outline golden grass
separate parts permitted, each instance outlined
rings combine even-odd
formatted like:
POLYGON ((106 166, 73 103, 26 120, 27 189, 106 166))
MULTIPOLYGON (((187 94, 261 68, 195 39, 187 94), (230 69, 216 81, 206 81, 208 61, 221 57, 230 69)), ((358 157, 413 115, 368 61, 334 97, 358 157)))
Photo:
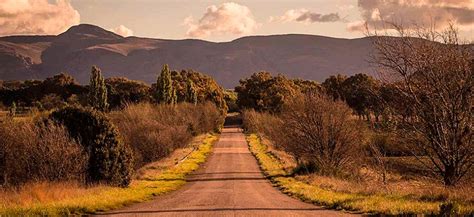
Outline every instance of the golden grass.
MULTIPOLYGON (((317 204, 336 209, 355 211, 365 213, 372 213, 396 215, 403 214, 438 214, 440 211, 439 207, 444 201, 436 196, 435 192, 442 192, 439 188, 425 187, 424 191, 419 189, 420 185, 415 182, 409 183, 398 183, 385 189, 379 185, 374 185, 370 187, 372 183, 356 183, 331 177, 314 176, 308 177, 291 177, 289 171, 278 159, 274 154, 269 152, 269 148, 261 142, 260 138, 256 134, 247 135, 247 139, 251 151, 256 157, 263 171, 271 181, 285 193, 292 195, 306 201, 310 201, 317 204)), ((474 211, 474 203, 469 193, 462 193, 463 189, 454 191, 443 189, 450 192, 449 198, 455 200, 459 207, 458 212, 462 214, 472 214, 474 211)))
POLYGON ((0 216, 21 215, 50 215, 54 216, 74 214, 84 214, 110 210, 119 208, 132 203, 141 202, 152 199, 154 196, 166 193, 177 189, 186 183, 185 176, 198 168, 200 164, 204 162, 207 156, 212 151, 212 144, 217 140, 218 136, 209 134, 204 138, 200 137, 202 142, 189 154, 177 164, 165 164, 168 168, 159 172, 152 172, 144 171, 147 175, 147 179, 135 179, 128 188, 123 188, 104 186, 82 187, 74 183, 39 183, 27 185, 16 191, 6 191, 0 192, 0 216))

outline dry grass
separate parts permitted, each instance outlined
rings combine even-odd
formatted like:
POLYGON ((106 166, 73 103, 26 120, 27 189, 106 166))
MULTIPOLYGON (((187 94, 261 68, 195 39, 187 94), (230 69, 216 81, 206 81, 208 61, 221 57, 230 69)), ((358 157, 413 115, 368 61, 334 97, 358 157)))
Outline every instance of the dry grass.
POLYGON ((331 177, 315 175, 290 177, 290 169, 285 165, 285 161, 278 161, 286 158, 278 155, 281 152, 274 152, 269 143, 262 143, 259 137, 253 134, 247 136, 250 148, 252 152, 257 158, 263 171, 272 181, 277 186, 284 192, 306 201, 310 201, 331 208, 363 212, 368 213, 391 214, 439 214, 440 210, 440 205, 449 201, 453 201, 459 205, 457 212, 461 214, 472 214, 474 211, 474 205, 472 184, 468 184, 454 189, 446 189, 440 184, 424 180, 405 180, 400 178, 401 176, 394 175, 388 184, 384 185, 374 177, 374 173, 367 169, 363 171, 368 178, 361 180, 347 180, 331 177))
POLYGON ((148 163, 155 161, 167 156, 174 150, 182 147, 190 142, 193 136, 210 132, 217 128, 221 118, 220 113, 214 105, 210 104, 199 104, 195 106, 190 104, 166 105, 156 105, 146 103, 142 104, 133 104, 120 111, 115 111, 109 114, 113 123, 117 126, 126 144, 134 149, 135 167, 137 169, 148 163))
POLYGON ((178 164, 184 160, 194 151, 198 149, 202 142, 206 138, 207 134, 203 134, 196 137, 192 140, 188 146, 182 148, 176 149, 173 153, 166 157, 158 161, 147 164, 141 168, 136 172, 135 179, 140 180, 149 180, 158 175, 168 168, 178 164))
POLYGON ((447 201, 460 201, 474 205, 474 193, 472 187, 465 185, 454 188, 446 188, 440 183, 431 182, 428 180, 408 180, 396 179, 394 178, 384 185, 384 184, 377 180, 371 179, 366 179, 362 181, 347 180, 331 177, 315 175, 314 174, 309 176, 297 176, 296 179, 317 187, 327 190, 344 193, 365 195, 384 194, 388 194, 401 195, 410 198, 422 201, 444 202, 447 201))
POLYGON ((148 172, 154 168, 143 169, 143 173, 151 175, 148 180, 142 180, 134 179, 129 188, 124 188, 104 186, 97 186, 85 187, 73 182, 49 183, 45 182, 41 183, 27 184, 20 188, 16 189, 4 190, 0 192, 0 215, 11 216, 19 215, 28 216, 35 215, 62 216, 72 214, 77 214, 94 213, 118 208, 128 204, 145 201, 150 199, 154 196, 175 190, 185 183, 184 177, 191 172, 198 168, 200 164, 204 162, 207 155, 211 152, 213 143, 217 140, 217 136, 208 134, 197 138, 192 144, 200 143, 191 153, 180 150, 179 149, 163 162, 155 164, 167 167, 159 172, 154 171, 148 172), (183 159, 176 166, 171 159, 183 159))

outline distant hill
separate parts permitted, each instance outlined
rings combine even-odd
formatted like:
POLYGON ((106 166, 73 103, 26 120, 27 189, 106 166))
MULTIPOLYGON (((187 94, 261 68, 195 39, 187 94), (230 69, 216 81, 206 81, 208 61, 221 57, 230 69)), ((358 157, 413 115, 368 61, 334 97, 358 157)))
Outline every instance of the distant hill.
POLYGON ((40 79, 62 72, 66 72, 72 75, 81 83, 87 83, 91 66, 96 65, 101 68, 106 77, 121 76, 144 81, 150 83, 155 82, 157 74, 165 62, 173 69, 193 69, 212 76, 222 85, 227 88, 231 88, 238 84, 239 79, 243 78, 255 72, 264 70, 276 73, 281 73, 293 78, 300 78, 321 81, 330 75, 339 73, 350 75, 362 72, 369 74, 373 72, 367 60, 373 48, 369 38, 351 39, 342 39, 310 35, 295 35, 252 36, 240 38, 230 42, 217 43, 200 40, 170 40, 130 37, 125 38, 96 26, 85 24, 72 27, 62 34, 55 36, 16 36, 0 37, 0 80, 27 79, 40 79))

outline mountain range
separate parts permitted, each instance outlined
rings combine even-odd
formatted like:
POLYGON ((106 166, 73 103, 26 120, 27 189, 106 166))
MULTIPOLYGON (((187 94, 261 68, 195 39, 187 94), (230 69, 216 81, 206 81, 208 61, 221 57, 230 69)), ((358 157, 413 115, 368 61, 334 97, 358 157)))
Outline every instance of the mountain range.
POLYGON ((371 74, 374 70, 368 62, 369 56, 374 49, 370 38, 344 39, 312 35, 291 34, 287 35, 253 36, 244 37, 228 42, 212 42, 194 39, 178 40, 172 40, 131 37, 123 37, 94 25, 82 24, 70 28, 65 32, 56 36, 12 36, 0 37, 0 80, 13 80, 42 79, 61 72, 65 72, 72 75, 81 83, 87 83, 92 64, 101 68, 105 77, 119 76, 151 83, 155 81, 158 74, 165 63, 169 64, 171 69, 179 70, 184 69, 192 69, 209 75, 216 79, 218 83, 227 88, 232 88, 238 84, 239 79, 246 77, 255 72, 264 71, 283 74, 291 78, 300 78, 321 81, 333 74, 342 74, 351 75, 357 73, 366 73, 371 74))

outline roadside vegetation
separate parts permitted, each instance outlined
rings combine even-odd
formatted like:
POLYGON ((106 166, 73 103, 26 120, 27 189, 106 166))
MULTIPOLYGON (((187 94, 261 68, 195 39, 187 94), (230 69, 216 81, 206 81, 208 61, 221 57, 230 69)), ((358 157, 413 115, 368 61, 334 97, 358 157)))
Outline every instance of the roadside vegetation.
POLYGON ((91 71, 90 84, 86 86, 77 85, 72 78, 64 73, 42 81, 30 81, 2 83, 0 94, 3 106, 6 110, 0 120, 0 215, 60 215, 89 213, 116 208, 131 203, 149 199, 153 196, 176 189, 183 184, 185 175, 196 169, 204 160, 223 125, 227 109, 222 88, 216 84, 214 80, 198 72, 186 71, 179 72, 172 71, 165 65, 158 77, 157 83, 150 87, 140 82, 120 78, 104 79, 100 69, 94 66, 91 71), (174 157, 173 163, 163 164, 170 156, 174 157), (148 165, 162 165, 158 168, 148 165))
POLYGON ((398 215, 402 214, 406 215, 425 214, 440 214, 441 211, 449 216, 451 214, 460 214, 467 215, 471 214, 474 208, 472 193, 472 189, 468 186, 455 189, 446 189, 438 184, 427 181, 415 181, 396 179, 385 185, 367 175, 367 179, 363 180, 352 179, 321 175, 317 173, 311 174, 294 174, 296 168, 287 166, 295 163, 281 160, 288 158, 277 151, 272 151, 271 142, 263 140, 255 134, 249 134, 247 137, 251 151, 257 158, 262 169, 268 178, 283 192, 302 200, 322 205, 328 208, 364 213, 398 215))
POLYGON ((206 156, 212 151, 212 145, 218 138, 216 135, 209 134, 198 137, 190 146, 185 149, 179 149, 174 152, 168 157, 155 163, 161 167, 149 166, 145 166, 133 180, 127 188, 115 187, 104 185, 85 186, 76 182, 33 182, 14 189, 3 189, 0 192, 0 214, 8 216, 25 215, 37 215, 60 216, 75 214, 80 214, 95 213, 119 208, 132 203, 142 202, 151 199, 155 196, 175 190, 186 183, 184 177, 191 172, 197 169, 201 163, 205 162, 206 156))
POLYGON ((249 135, 250 147, 259 160, 262 167, 277 185, 289 194, 333 208, 372 213, 391 214, 411 214, 472 215, 474 211, 473 184, 474 147, 472 133, 474 69, 472 48, 462 45, 454 27, 438 33, 428 29, 405 30, 395 25, 399 32, 398 38, 378 37, 374 42, 377 52, 373 59, 381 68, 380 80, 364 74, 358 74, 348 77, 340 75, 332 76, 320 84, 313 84, 316 88, 298 88, 297 81, 265 73, 257 73, 241 81, 236 90, 239 95, 237 103, 243 110, 244 128, 249 135))

